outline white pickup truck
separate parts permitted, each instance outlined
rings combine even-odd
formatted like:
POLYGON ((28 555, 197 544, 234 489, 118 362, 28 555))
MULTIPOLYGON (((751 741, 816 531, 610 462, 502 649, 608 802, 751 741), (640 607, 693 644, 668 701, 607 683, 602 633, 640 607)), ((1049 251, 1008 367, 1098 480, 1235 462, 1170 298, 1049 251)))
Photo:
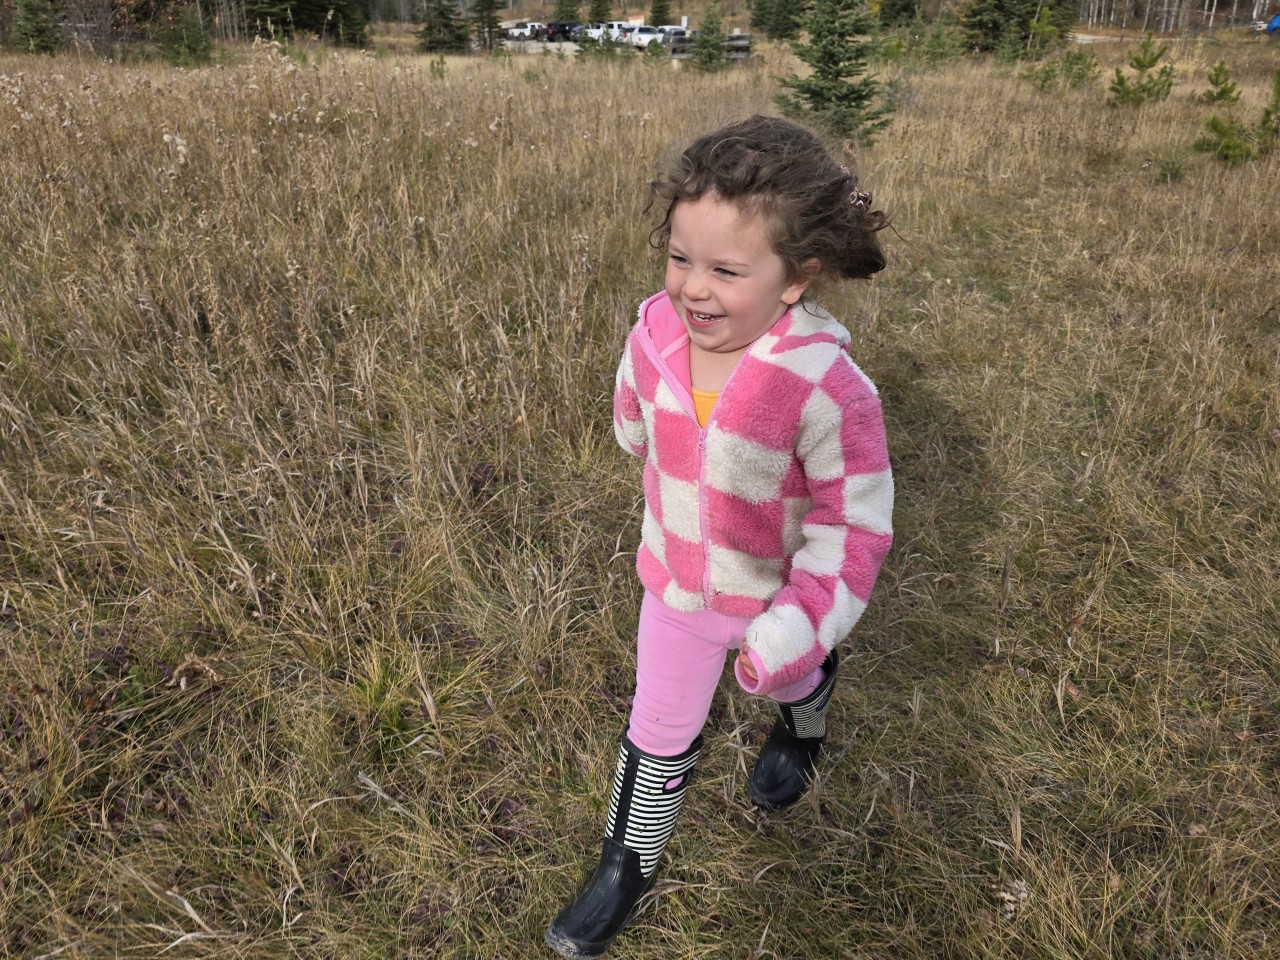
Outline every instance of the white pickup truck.
POLYGON ((519 22, 506 30, 507 38, 511 40, 537 40, 546 36, 547 29, 544 23, 537 22, 519 22))
POLYGON ((630 29, 626 34, 626 40, 632 45, 639 48, 645 48, 651 43, 661 42, 662 36, 657 27, 645 25, 639 25, 630 29))
POLYGON ((614 22, 588 24, 583 32, 589 39, 597 41, 605 40, 616 41, 622 36, 624 30, 632 26, 629 22, 621 21, 612 21, 614 22))

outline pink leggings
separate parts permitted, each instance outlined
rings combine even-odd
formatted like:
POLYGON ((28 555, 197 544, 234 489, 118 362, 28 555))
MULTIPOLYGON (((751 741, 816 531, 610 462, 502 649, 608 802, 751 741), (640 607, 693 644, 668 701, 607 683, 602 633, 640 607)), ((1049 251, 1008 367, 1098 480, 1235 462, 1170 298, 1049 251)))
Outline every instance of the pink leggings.
MULTIPOLYGON (((727 651, 739 649, 751 619, 727 616, 710 610, 688 613, 672 610, 646 591, 642 602, 638 627, 638 654, 636 691, 627 735, 640 750, 656 756, 676 756, 687 750, 706 722, 717 685, 723 673, 727 651)), ((769 695, 777 702, 793 702, 804 698, 820 684, 824 675, 820 666, 811 676, 769 695)))

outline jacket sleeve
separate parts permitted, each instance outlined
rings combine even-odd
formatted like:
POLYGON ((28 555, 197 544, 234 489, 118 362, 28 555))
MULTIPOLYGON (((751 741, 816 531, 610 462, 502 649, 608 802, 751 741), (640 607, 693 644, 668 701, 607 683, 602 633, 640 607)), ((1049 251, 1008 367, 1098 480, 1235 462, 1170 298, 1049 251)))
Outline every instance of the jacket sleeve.
POLYGON ((615 437, 625 451, 642 459, 647 456, 648 448, 647 432, 642 413, 636 385, 633 357, 633 337, 629 335, 616 376, 613 403, 613 418, 615 437))
POLYGON ((825 388, 821 403, 811 403, 797 443, 797 455, 803 465, 811 505, 803 521, 804 544, 793 556, 789 579, 764 612, 747 627, 746 645, 759 679, 754 683, 737 667, 738 681, 747 691, 761 695, 802 680, 816 669, 838 642, 849 633, 865 610, 880 568, 892 542, 893 487, 880 402, 870 384, 849 364, 835 391, 825 388))

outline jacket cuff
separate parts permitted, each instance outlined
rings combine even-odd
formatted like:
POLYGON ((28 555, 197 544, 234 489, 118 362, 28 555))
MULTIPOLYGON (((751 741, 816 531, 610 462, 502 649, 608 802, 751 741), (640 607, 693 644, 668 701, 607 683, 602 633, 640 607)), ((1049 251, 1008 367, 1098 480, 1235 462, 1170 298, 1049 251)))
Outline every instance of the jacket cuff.
POLYGON ((767 695, 807 677, 823 660, 829 652, 819 640, 805 612, 792 603, 776 604, 755 618, 747 627, 745 640, 748 656, 756 670, 759 680, 753 685, 747 677, 738 675, 739 682, 745 690, 757 695, 767 695))

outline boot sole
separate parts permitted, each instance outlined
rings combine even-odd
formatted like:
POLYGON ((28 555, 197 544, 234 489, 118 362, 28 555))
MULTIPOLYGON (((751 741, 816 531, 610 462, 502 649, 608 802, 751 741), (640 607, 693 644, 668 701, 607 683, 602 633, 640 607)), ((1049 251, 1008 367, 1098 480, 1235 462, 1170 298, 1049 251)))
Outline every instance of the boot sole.
POLYGON ((653 886, 652 879, 644 889, 614 936, 603 943, 584 945, 557 929, 554 922, 545 931, 544 940, 548 947, 558 954, 570 960, 593 960, 603 955, 612 945, 618 937, 644 909, 646 898, 650 896, 653 886))
POLYGON ((802 799, 807 791, 809 785, 807 783, 805 788, 790 798, 786 798, 779 802, 772 802, 760 796, 753 790, 749 790, 751 802, 763 812, 775 812, 792 807, 802 799))
POLYGON ((549 926, 545 933, 544 939, 548 947, 559 955, 570 960, 592 960, 603 955, 613 941, 600 946, 584 947, 577 942, 549 926))

